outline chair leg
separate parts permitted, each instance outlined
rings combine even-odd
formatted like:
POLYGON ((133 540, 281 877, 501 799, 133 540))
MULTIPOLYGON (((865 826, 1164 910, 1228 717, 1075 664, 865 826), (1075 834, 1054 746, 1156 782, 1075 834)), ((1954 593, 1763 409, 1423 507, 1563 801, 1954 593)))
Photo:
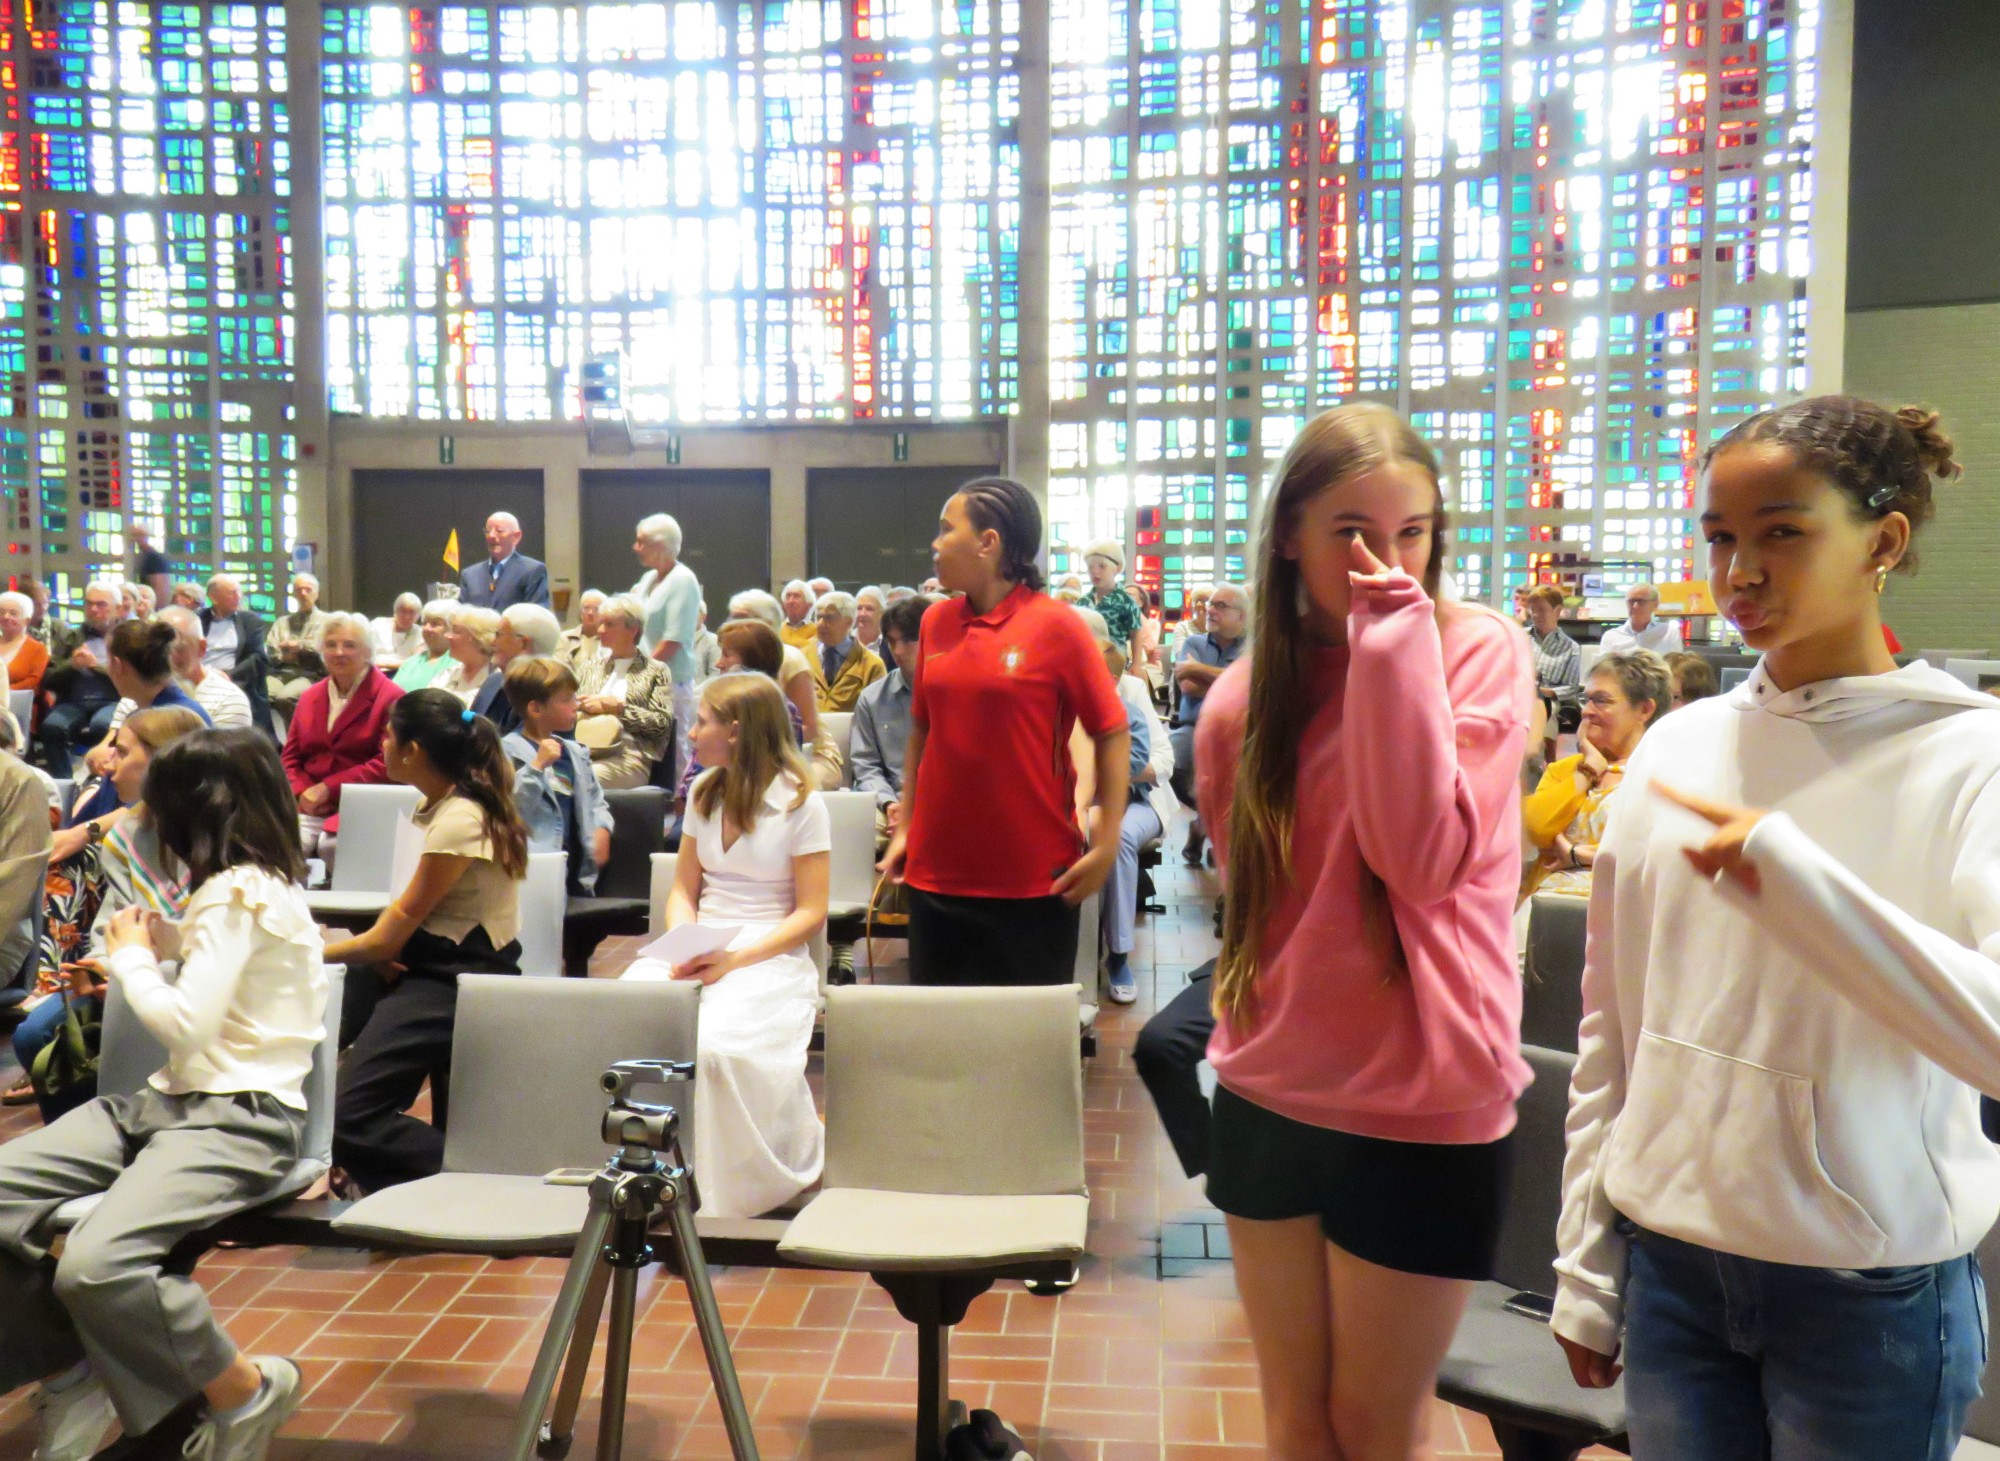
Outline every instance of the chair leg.
POLYGON ((1575 1461, 1583 1449, 1571 1440, 1548 1432, 1530 1430, 1494 1418, 1491 1423, 1502 1461, 1575 1461))
POLYGON ((993 1279, 974 1276, 909 1273, 878 1273, 870 1276, 890 1295, 900 1315, 918 1327, 917 1396, 914 1461, 944 1461, 946 1434, 966 1418, 965 1409, 949 1397, 949 1329, 963 1319, 971 1301, 992 1286, 993 1279))
POLYGON ((590 959, 606 935, 588 930, 571 930, 566 927, 563 938, 564 976, 574 978, 588 978, 590 959))

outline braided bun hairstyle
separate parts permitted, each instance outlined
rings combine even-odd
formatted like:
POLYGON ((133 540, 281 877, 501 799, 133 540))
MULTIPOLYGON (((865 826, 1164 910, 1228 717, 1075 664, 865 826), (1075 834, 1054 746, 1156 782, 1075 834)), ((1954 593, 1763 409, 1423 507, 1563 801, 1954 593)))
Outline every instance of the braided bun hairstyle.
MULTIPOLYGON (((1848 500, 1859 518, 1873 521, 1899 511, 1909 520, 1913 539, 1934 514, 1934 481, 1955 479, 1962 471, 1938 413, 1916 405, 1892 409, 1852 396, 1831 395, 1804 399, 1757 415, 1739 424, 1707 449, 1700 462, 1703 470, 1719 452, 1738 445, 1776 444, 1794 455, 1800 464, 1825 476, 1848 500)), ((1914 571, 1918 562, 1913 540, 1895 571, 1914 571)))

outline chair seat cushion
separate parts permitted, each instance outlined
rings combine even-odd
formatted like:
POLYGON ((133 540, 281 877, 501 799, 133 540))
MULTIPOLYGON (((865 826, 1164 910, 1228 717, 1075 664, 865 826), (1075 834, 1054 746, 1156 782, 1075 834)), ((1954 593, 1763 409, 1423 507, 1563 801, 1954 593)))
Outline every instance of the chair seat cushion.
POLYGON ((1507 1310, 1504 1306, 1516 1291, 1509 1286, 1491 1282, 1478 1285, 1439 1373, 1438 1394, 1447 1401, 1468 1409, 1578 1439, 1580 1444, 1621 1436, 1626 1426, 1622 1383, 1605 1390, 1587 1390, 1575 1384, 1563 1351, 1544 1321, 1507 1310))
POLYGON ((332 1221, 332 1229, 340 1236, 460 1252, 505 1253, 568 1251, 581 1229, 589 1205, 586 1187, 550 1185, 539 1177, 470 1173, 444 1173, 377 1191, 356 1203, 332 1221))
POLYGON ((1953 1461, 2000 1461, 2000 1447, 1983 1441, 1968 1437, 1961 1440, 1953 1454, 1953 1461))
POLYGON ((565 910, 565 926, 583 924, 593 926, 602 924, 630 922, 636 925, 636 931, 644 932, 650 916, 650 905, 646 898, 573 896, 567 899, 565 910))
MULTIPOLYGON (((288 1199, 308 1189, 327 1172, 329 1164, 323 1160, 307 1158, 297 1162, 276 1189, 254 1206, 258 1207, 288 1199)), ((49 1219, 46 1228, 51 1233, 71 1231, 101 1204, 104 1193, 98 1192, 74 1198, 62 1204, 49 1219)))
POLYGON ((819 1267, 871 1271, 955 1271, 989 1265, 1078 1259, 1084 1251, 1089 1199, 1078 1195, 982 1196, 875 1191, 849 1188, 823 1191, 794 1219, 778 1250, 787 1260, 819 1267))

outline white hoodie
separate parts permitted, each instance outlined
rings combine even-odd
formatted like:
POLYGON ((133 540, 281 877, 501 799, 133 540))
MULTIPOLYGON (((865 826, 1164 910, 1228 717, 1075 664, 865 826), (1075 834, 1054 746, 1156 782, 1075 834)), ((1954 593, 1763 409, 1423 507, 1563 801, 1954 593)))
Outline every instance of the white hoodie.
POLYGON ((1781 694, 1760 668, 1736 692, 1673 712, 1649 731, 1633 757, 1593 874, 1578 1060, 1571 1095, 1554 1329, 1606 1355, 1619 1343, 1627 1247, 1613 1225, 1619 1213, 1649 1230, 1747 1258, 1832 1269, 1936 1263, 1971 1251, 2000 1214, 2000 1152, 1980 1132, 1976 1089, 2000 1092, 2000 704, 1919 663, 1889 674, 1829 681, 1781 694), (1702 880, 1682 855, 1714 829, 1645 790, 1656 779, 1717 802, 1771 811, 1747 841, 1763 890, 1752 897, 1728 879, 1702 880))

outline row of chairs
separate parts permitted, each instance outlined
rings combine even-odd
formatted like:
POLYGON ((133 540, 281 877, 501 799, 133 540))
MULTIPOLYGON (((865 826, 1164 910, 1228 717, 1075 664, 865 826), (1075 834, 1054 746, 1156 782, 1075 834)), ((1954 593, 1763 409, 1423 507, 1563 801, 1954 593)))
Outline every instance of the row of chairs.
MULTIPOLYGON (((941 1461, 946 1432, 966 1415, 949 1397, 949 1332, 977 1296, 1001 1280, 1020 1280, 1051 1294, 1075 1279, 1089 1221, 1083 1162, 1081 1063, 1073 1026, 1076 991, 1066 988, 950 990, 878 987, 829 990, 826 1055, 826 1162, 822 1188, 795 1213, 752 1219, 696 1218, 709 1262, 867 1271, 920 1333, 915 1445, 919 1461, 941 1461), (1011 1076, 997 1085, 979 1075, 994 1061, 1011 1076)), ((600 1074, 619 1059, 695 1059, 700 995, 695 985, 461 975, 451 1075, 455 1098, 441 1174, 348 1203, 288 1200, 323 1174, 330 1159, 340 969, 330 968, 329 1019, 308 1086, 307 1154, 270 1205, 191 1238, 172 1259, 184 1273, 214 1242, 291 1243, 518 1256, 568 1253, 585 1218, 587 1191, 542 1181, 554 1169, 602 1165, 600 1074)), ((99 1089, 108 1095, 136 1089, 165 1057, 113 987, 104 1022, 99 1089)), ((682 1113, 682 1141, 699 1180, 691 1085, 673 1085, 664 1095, 682 1113)), ((96 1205, 89 1197, 66 1205, 51 1221, 65 1231, 96 1205)))

